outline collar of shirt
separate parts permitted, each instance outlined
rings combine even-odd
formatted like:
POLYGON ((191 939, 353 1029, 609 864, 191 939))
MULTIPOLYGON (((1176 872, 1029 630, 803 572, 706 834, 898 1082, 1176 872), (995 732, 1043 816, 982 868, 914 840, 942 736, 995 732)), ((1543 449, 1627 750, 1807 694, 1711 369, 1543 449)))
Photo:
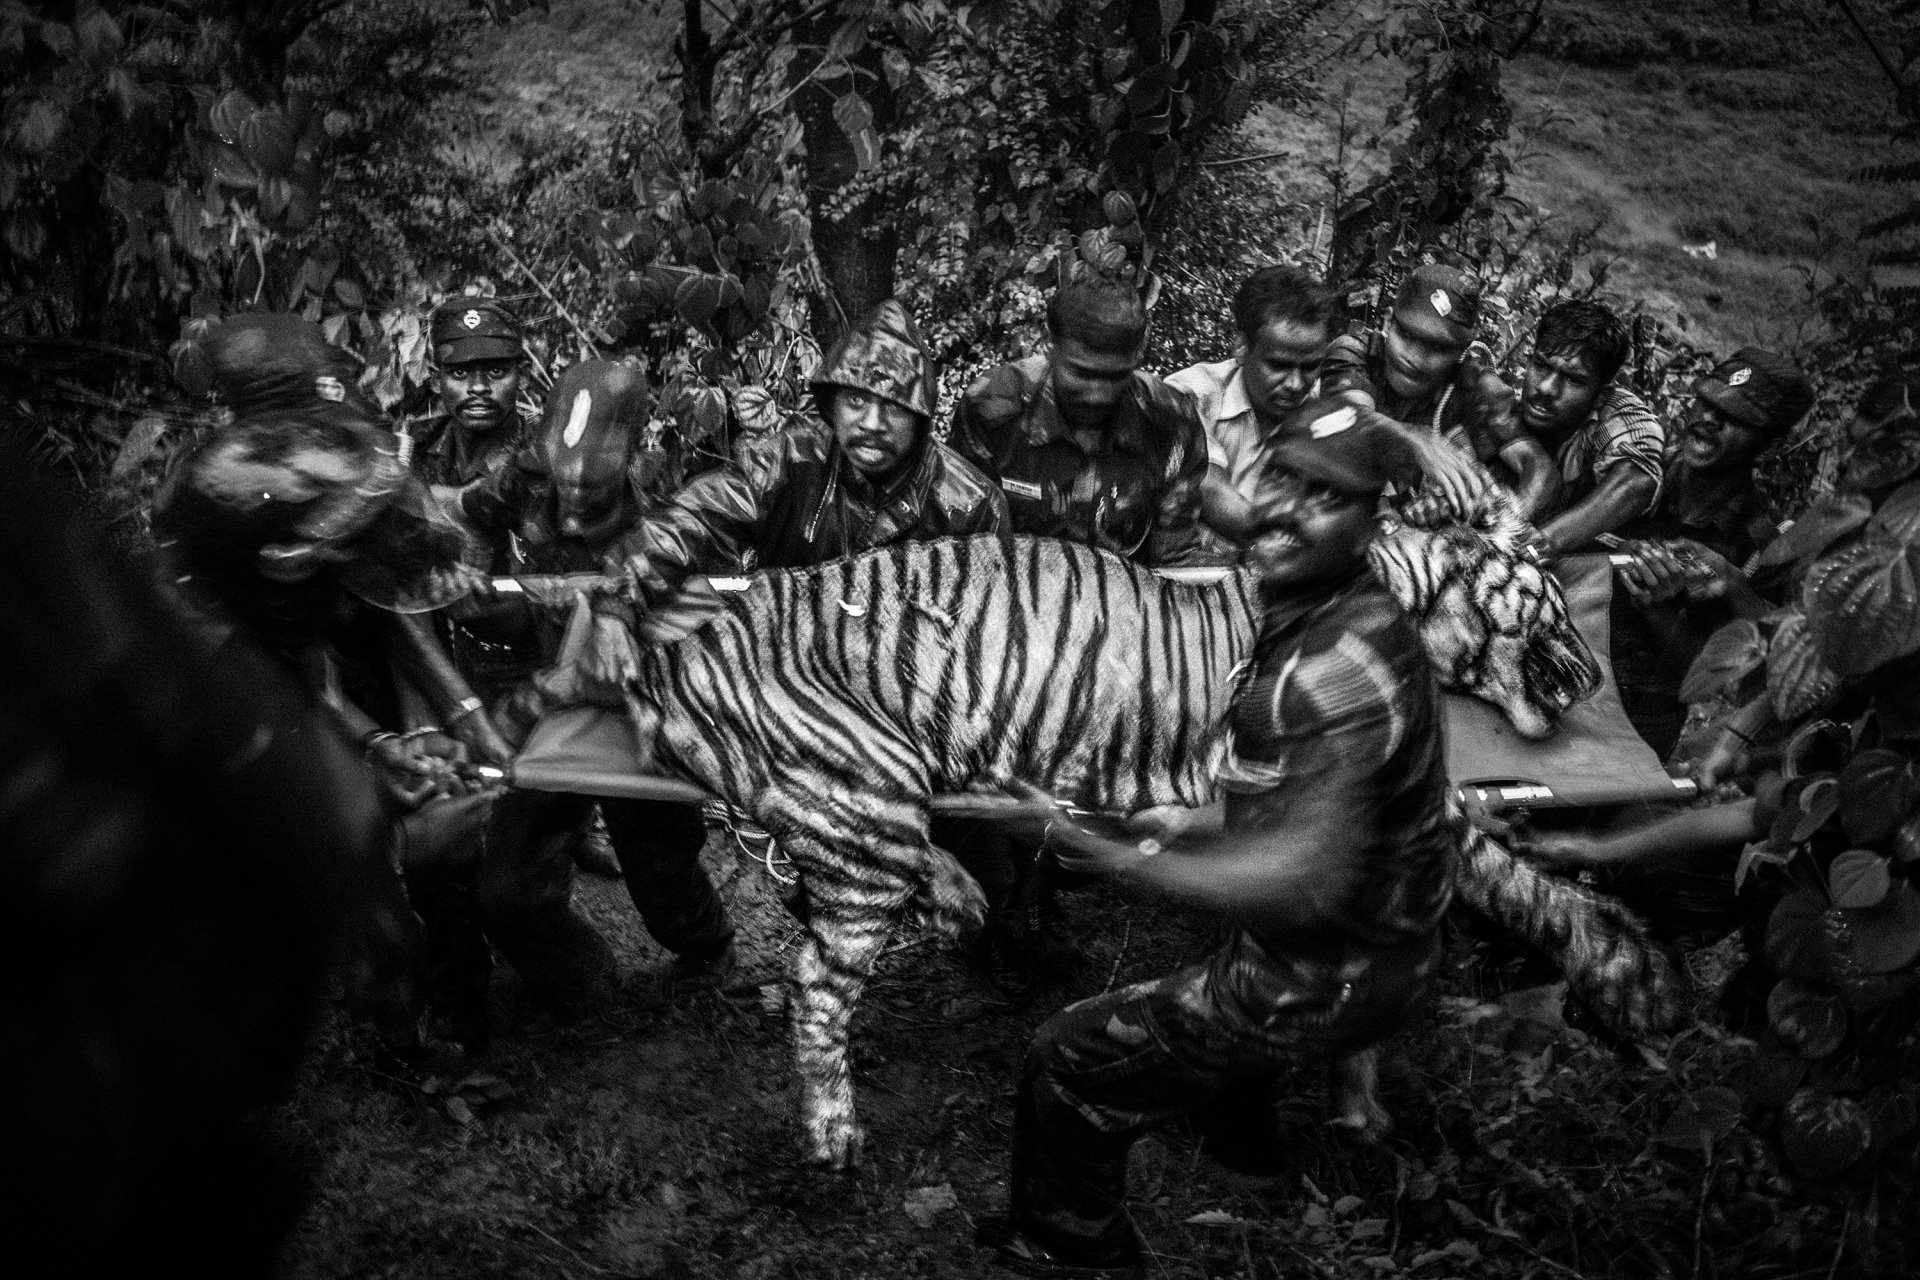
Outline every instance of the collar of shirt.
POLYGON ((1077 431, 1064 421, 1055 400, 1049 356, 1039 355, 1017 362, 1028 388, 1022 403, 1022 433, 1029 445, 1040 446, 1059 440, 1069 441, 1088 453, 1117 451, 1144 452, 1145 439, 1138 401, 1138 372, 1131 377, 1126 391, 1106 424, 1097 431, 1104 449, 1088 450, 1084 441, 1089 432, 1077 431))

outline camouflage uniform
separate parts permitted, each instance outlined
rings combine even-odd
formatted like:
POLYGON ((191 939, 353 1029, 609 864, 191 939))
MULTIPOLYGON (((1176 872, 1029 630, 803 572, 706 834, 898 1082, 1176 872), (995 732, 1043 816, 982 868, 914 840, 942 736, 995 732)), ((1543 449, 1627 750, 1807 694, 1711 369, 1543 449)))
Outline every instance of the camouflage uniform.
POLYGON ((738 462, 695 478, 620 544, 617 554, 644 597, 656 600, 672 592, 689 573, 752 564, 759 568, 803 567, 899 542, 998 532, 1006 525, 1006 502, 987 477, 930 435, 936 391, 934 369, 904 308, 891 299, 875 308, 828 353, 813 383, 816 398, 841 386, 864 391, 915 412, 926 424, 917 450, 882 487, 875 485, 845 458, 825 421, 771 432, 743 445, 738 462))
POLYGON ((1013 1217, 1018 1227, 1046 1246, 1082 1256, 1123 1253, 1129 1240, 1122 1203, 1127 1153, 1144 1131, 1189 1112, 1237 1081, 1269 1074, 1300 1057, 1335 1060, 1390 1036, 1425 988, 1438 957, 1438 925, 1452 892, 1453 837, 1447 826, 1437 689, 1417 635, 1394 601, 1363 566, 1343 584, 1271 605, 1230 713, 1231 749, 1222 773, 1228 833, 1285 832, 1305 805, 1325 805, 1342 815, 1353 837, 1342 852, 1326 850, 1321 886, 1284 931, 1245 921, 1213 956, 1172 974, 1072 1005, 1040 1027, 1024 1063, 1014 1137, 1013 1217))
POLYGON ((1039 355, 993 369, 970 385, 955 416, 951 439, 953 448, 994 479, 1007 494, 1012 532, 1062 538, 1105 549, 1152 566, 1189 563, 1201 555, 1200 490, 1208 468, 1208 443, 1193 396, 1148 373, 1136 371, 1110 422, 1098 434, 1070 430, 1055 402, 1048 356, 1039 355))

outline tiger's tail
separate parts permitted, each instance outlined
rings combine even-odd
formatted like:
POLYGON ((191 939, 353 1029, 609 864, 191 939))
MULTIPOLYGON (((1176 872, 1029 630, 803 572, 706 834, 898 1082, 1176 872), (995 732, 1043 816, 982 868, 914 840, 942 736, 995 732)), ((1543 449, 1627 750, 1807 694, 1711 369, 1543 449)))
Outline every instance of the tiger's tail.
POLYGON ((1457 817, 1462 833, 1458 897, 1475 912, 1550 954, 1568 979, 1570 991, 1585 1000, 1615 1032, 1634 1037, 1666 1032, 1681 1020, 1678 983, 1665 953, 1655 944, 1640 921, 1621 902, 1572 881, 1546 874, 1529 862, 1517 858, 1482 830, 1457 817))
POLYGON ((937 846, 929 845, 926 872, 909 903, 909 919, 911 924, 951 941, 959 941, 977 932, 984 925, 987 908, 985 895, 976 880, 964 870, 953 856, 937 846))

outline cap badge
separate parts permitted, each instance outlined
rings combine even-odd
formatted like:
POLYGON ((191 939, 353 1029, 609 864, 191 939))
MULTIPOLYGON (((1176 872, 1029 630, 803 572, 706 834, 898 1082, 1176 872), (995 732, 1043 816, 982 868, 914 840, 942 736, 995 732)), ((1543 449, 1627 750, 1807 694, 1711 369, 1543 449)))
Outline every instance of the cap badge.
POLYGON ((1443 318, 1449 317, 1453 309, 1452 301, 1444 289, 1436 289, 1431 293, 1429 300, 1434 310, 1443 318))
POLYGON ((346 392, 344 384, 337 378, 329 375, 319 375, 315 381, 315 389, 320 398, 328 402, 340 403, 344 401, 346 392))
POLYGON ((1751 368, 1744 367, 1734 372, 1727 380, 1729 387, 1737 387, 1743 385, 1750 380, 1752 373, 1751 368))
POLYGON ((1321 439, 1347 431, 1355 425, 1358 419, 1358 410, 1352 406, 1343 406, 1316 419, 1309 426, 1311 438, 1321 439))
POLYGON ((576 446, 584 434, 592 409, 592 395, 590 390, 583 388, 577 392, 571 407, 570 415, 562 435, 563 444, 569 448, 576 446))
POLYGON ((461 316, 461 323, 466 329, 471 330, 477 329, 481 323, 481 315, 477 310, 469 309, 461 316))

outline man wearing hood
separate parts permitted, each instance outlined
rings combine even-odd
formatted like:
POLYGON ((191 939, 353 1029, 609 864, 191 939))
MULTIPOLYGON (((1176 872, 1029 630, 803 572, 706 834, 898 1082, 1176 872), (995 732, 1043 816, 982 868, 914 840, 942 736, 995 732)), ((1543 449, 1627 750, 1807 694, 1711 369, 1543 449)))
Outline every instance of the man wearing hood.
MULTIPOLYGON (((892 298, 875 307, 829 351, 811 385, 819 421, 768 433, 745 443, 735 464, 701 474, 611 546, 608 572, 627 577, 637 598, 655 606, 670 597, 690 574, 749 565, 771 569, 809 566, 893 543, 998 532, 1006 522, 1005 500, 988 479, 932 436, 938 382, 934 367, 904 306, 892 298)), ((609 801, 602 808, 631 891, 656 936, 673 948, 655 921, 668 916, 685 937, 702 928, 715 940, 706 950, 681 951, 675 977, 696 985, 722 981, 731 964, 731 927, 697 859, 706 832, 699 807, 665 802, 609 801)))
POLYGON ((697 476, 615 547, 613 569, 629 575, 640 596, 653 603, 670 594, 689 573, 751 561, 756 568, 809 566, 893 543, 998 532, 1006 523, 1006 500, 986 476, 932 436, 937 391, 936 369, 903 305, 892 298, 876 306, 829 351, 811 385, 819 421, 768 433, 745 444, 735 464, 697 476))

